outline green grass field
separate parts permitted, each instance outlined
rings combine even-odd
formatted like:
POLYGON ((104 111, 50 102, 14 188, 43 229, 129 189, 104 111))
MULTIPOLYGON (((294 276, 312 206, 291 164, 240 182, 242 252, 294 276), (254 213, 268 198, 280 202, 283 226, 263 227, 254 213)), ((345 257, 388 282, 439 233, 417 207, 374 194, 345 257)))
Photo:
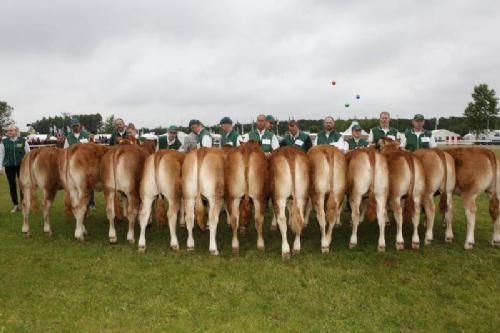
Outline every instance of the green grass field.
POLYGON ((332 251, 321 255, 319 230, 315 221, 308 226, 302 239, 302 253, 284 262, 280 253, 281 245, 279 232, 269 232, 269 217, 265 229, 266 253, 256 251, 256 236, 252 225, 246 236, 240 238, 240 255, 231 254, 230 230, 222 216, 218 233, 219 257, 208 256, 208 234, 195 230, 196 252, 186 252, 187 230, 179 228, 180 252, 168 250, 168 228, 155 226, 148 232, 148 251, 143 255, 126 242, 126 224, 118 224, 119 244, 108 245, 107 232, 102 193, 97 195, 98 209, 85 221, 89 233, 84 244, 73 240, 74 222, 63 218, 62 193, 58 193, 56 205, 51 213, 54 236, 50 239, 43 235, 41 214, 32 215, 31 224, 32 238, 25 240, 21 234, 21 213, 11 214, 6 181, 2 176, 0 185, 0 332, 334 332, 496 332, 500 326, 500 249, 489 246, 492 228, 484 195, 479 201, 475 250, 464 252, 465 224, 460 199, 455 200, 455 241, 452 245, 443 244, 444 233, 438 221, 435 227, 435 242, 417 252, 410 249, 411 226, 405 225, 406 251, 398 252, 394 250, 395 228, 393 223, 386 231, 387 253, 377 253, 377 225, 364 223, 359 227, 359 248, 348 250, 350 228, 347 223, 335 230, 332 251))

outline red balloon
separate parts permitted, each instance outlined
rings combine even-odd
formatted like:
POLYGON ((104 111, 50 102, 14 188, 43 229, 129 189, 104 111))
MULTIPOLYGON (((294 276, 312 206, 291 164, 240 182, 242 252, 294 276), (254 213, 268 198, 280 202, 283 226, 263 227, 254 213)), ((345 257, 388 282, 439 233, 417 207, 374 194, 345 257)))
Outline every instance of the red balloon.
POLYGON ((336 85, 336 81, 332 81, 331 83, 332 85, 336 85))

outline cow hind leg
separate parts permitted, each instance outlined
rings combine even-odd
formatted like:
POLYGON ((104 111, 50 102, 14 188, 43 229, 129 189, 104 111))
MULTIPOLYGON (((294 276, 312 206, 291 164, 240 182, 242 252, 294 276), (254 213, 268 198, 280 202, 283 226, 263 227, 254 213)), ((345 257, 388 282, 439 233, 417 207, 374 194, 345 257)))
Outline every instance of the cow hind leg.
POLYGON ((475 223, 476 213, 477 209, 475 201, 477 195, 464 194, 462 198, 463 198, 463 202, 467 223, 467 231, 466 240, 464 246, 464 250, 469 250, 473 249, 474 245, 474 235, 475 223))
POLYGON ((395 198, 391 198, 391 209, 393 212, 396 223, 397 230, 396 233, 396 250, 403 250, 404 248, 404 239, 402 230, 403 220, 403 213, 401 205, 401 198, 399 197, 393 197, 395 198))
POLYGON ((209 247, 209 251, 211 255, 218 255, 219 253, 217 247, 216 240, 216 236, 218 221, 222 203, 222 198, 214 197, 209 198, 209 228, 210 238, 209 247))
POLYGON ((128 227, 127 239, 130 244, 134 244, 135 242, 135 221, 137 217, 138 213, 138 208, 140 204, 140 199, 138 195, 129 193, 127 196, 128 200, 127 201, 127 213, 128 227))
POLYGON ((143 253, 146 249, 146 239, 145 235, 149 219, 151 215, 152 207, 154 200, 154 196, 150 195, 146 195, 143 199, 140 210, 139 214, 140 234, 138 244, 138 251, 143 253))
POLYGON ((314 196, 314 202, 316 213, 317 220, 320 228, 321 238, 321 252, 324 253, 328 253, 329 251, 329 244, 327 240, 326 231, 326 216, 324 206, 324 194, 319 194, 314 196))
POLYGON ((452 242, 454 237, 453 232, 452 226, 453 218, 453 192, 449 191, 447 195, 447 207, 446 211, 444 215, 445 227, 446 227, 445 234, 445 241, 446 243, 450 243, 452 242))
MULTIPOLYGON (((424 196, 423 203, 425 213, 426 221, 426 231, 424 244, 429 246, 432 242, 433 238, 433 229, 436 209, 432 194, 429 194, 424 196)), ((419 210, 416 205, 416 211, 419 210)))
POLYGON ((376 198, 377 208, 376 206, 377 214, 377 220, 379 227, 379 233, 378 246, 377 248, 379 252, 384 252, 386 247, 385 236, 385 227, 387 219, 386 198, 382 195, 376 196, 376 198))
MULTIPOLYGON (((304 225, 304 213, 306 209, 307 202, 307 198, 296 198, 295 201, 295 207, 292 206, 292 210, 290 212, 291 227, 293 232, 294 232, 295 236, 293 247, 293 254, 299 254, 301 249, 301 236, 304 225)), ((292 203, 293 206, 293 200, 292 203)))
POLYGON ((179 244, 176 233, 177 218, 179 211, 181 203, 179 198, 168 198, 168 202, 169 204, 167 214, 168 221, 170 234, 170 248, 175 251, 179 250, 179 244))
POLYGON ((30 187, 26 186, 27 187, 23 187, 24 199, 23 197, 22 204, 23 222, 22 229, 22 233, 25 238, 28 238, 30 234, 29 218, 31 202, 31 191, 30 187))
POLYGON ((78 202, 74 208, 74 212, 76 220, 75 238, 80 241, 85 241, 85 235, 87 232, 84 225, 84 220, 87 209, 87 206, 89 198, 89 194, 83 191, 82 191, 79 196, 78 202))
POLYGON ((190 251, 194 250, 195 242, 194 243, 193 233, 195 214, 194 209, 195 211, 195 198, 184 198, 185 212, 185 220, 186 226, 188 233, 187 246, 187 250, 190 251))
POLYGON ((114 190, 110 189, 106 189, 104 192, 106 203, 106 215, 108 220, 109 226, 108 236, 110 245, 111 244, 115 244, 117 242, 117 238, 115 226, 115 196, 116 194, 114 190))
POLYGON ((421 201, 416 197, 414 197, 414 204, 415 210, 412 217, 413 230, 412 239, 412 249, 417 250, 420 248, 420 240, 418 232, 418 228, 420 219, 421 207, 421 201))
POLYGON ((43 229, 46 236, 50 237, 52 236, 52 232, 50 224, 50 210, 52 206, 56 194, 56 190, 45 190, 44 193, 44 211, 43 215, 44 219, 44 225, 43 229))
POLYGON ((352 230, 352 231, 349 244, 349 248, 353 248, 357 246, 357 232, 358 226, 360 222, 360 214, 361 196, 356 195, 352 195, 349 199, 349 201, 351 208, 352 230))
POLYGON ((238 253, 239 251, 239 246, 238 233, 240 212, 239 210, 240 202, 240 198, 232 198, 228 200, 226 204, 231 206, 230 210, 230 214, 229 223, 231 225, 232 231, 232 249, 233 253, 238 253))
POLYGON ((255 226, 257 234, 257 249, 263 252, 265 248, 263 235, 264 213, 265 202, 264 200, 253 199, 255 212, 255 226))
POLYGON ((275 204, 274 210, 276 215, 276 219, 282 236, 282 257, 286 259, 290 258, 290 249, 287 238, 287 224, 285 211, 286 207, 286 199, 279 199, 275 204))

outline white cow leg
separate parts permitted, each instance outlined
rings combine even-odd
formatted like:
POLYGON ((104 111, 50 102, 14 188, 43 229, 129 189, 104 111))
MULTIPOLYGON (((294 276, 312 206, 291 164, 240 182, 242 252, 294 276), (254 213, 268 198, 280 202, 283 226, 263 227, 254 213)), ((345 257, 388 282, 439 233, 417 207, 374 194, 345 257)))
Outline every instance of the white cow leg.
MULTIPOLYGON (((423 202, 425 212, 426 222, 426 231, 424 243, 425 245, 429 245, 432 243, 433 239, 433 231, 435 215, 436 208, 432 196, 432 194, 429 195, 424 197, 423 202)), ((415 209, 419 210, 417 207, 415 209)))
POLYGON ((24 187, 23 190, 23 194, 24 196, 22 202, 23 222, 22 229, 22 233, 25 238, 28 238, 30 234, 29 218, 31 202, 31 189, 28 187, 24 187))
POLYGON ((449 191, 447 195, 447 209, 445 213, 445 224, 446 228, 445 233, 445 241, 446 243, 450 243, 452 242, 454 237, 453 232, 452 226, 453 218, 453 192, 449 191))
MULTIPOLYGON (((177 218, 180 206, 180 200, 174 198, 170 198, 168 199, 169 205, 167 215, 169 225, 170 237, 170 248, 175 251, 179 250, 179 243, 177 238, 176 231, 177 218)), ((165 198, 167 198, 166 195, 165 198)))
POLYGON ((404 240, 402 230, 403 221, 403 217, 401 203, 401 199, 398 197, 393 197, 395 198, 391 198, 391 208, 393 212, 396 223, 397 230, 396 233, 396 245, 395 243, 396 250, 403 250, 404 248, 404 240))
MULTIPOLYGON (((239 219, 240 211, 239 213, 240 198, 231 198, 226 202, 226 206, 227 205, 231 205, 231 214, 229 218, 228 217, 229 225, 231 225, 232 231, 232 249, 233 253, 238 253, 239 251, 239 242, 238 235, 239 223, 239 219)), ((229 213, 227 211, 227 206, 225 207, 226 211, 229 217, 229 213)))
POLYGON ((282 257, 285 258, 289 258, 290 256, 290 249, 287 238, 287 224, 285 211, 286 209, 286 199, 280 199, 276 201, 277 211, 278 212, 274 212, 278 215, 276 216, 278 227, 279 225, 280 232, 282 236, 282 257))
POLYGON ((115 193, 116 192, 111 189, 106 189, 105 191, 106 205, 106 213, 109 224, 109 230, 108 235, 110 244, 114 244, 117 242, 117 238, 115 226, 114 222, 115 218, 115 209, 114 205, 115 193))
POLYGON ((210 234, 209 251, 211 255, 218 255, 219 253, 217 247, 216 238, 216 234, 217 230, 218 220, 221 208, 221 204, 222 198, 215 198, 213 197, 209 199, 209 225, 210 229, 209 232, 210 234))
POLYGON ((477 195, 463 195, 463 202, 467 223, 467 233, 466 240, 464 245, 464 249, 469 250, 473 249, 474 245, 474 234, 475 224, 476 212, 477 210, 475 200, 477 195))
MULTIPOLYGON (((304 213, 306 209, 307 203, 308 198, 296 198, 296 202, 298 209, 299 216, 295 220, 295 224, 293 219, 290 219, 292 222, 291 228, 295 235, 295 238, 293 246, 293 254, 299 254, 301 249, 301 243, 300 239, 304 225, 304 213)), ((290 209, 290 217, 292 213, 290 209)))
POLYGON ((257 234, 257 249, 263 252, 265 247, 264 243, 263 232, 264 216, 264 212, 265 202, 254 199, 253 202, 254 202, 255 218, 255 226, 257 234))
POLYGON ((492 240, 491 244, 494 246, 500 246, 500 215, 494 222, 493 229, 492 240))
POLYGON ((43 231, 44 229, 44 234, 49 237, 52 235, 52 232, 50 224, 50 209, 51 209, 54 197, 53 195, 51 196, 49 192, 48 194, 46 190, 45 192, 44 197, 44 224, 43 231))
POLYGON ((352 227, 352 233, 350 239, 349 248, 353 248, 357 246, 357 232, 358 226, 360 222, 360 210, 359 212, 361 201, 361 196, 352 194, 350 200, 351 211, 352 227))
POLYGON ((150 195, 144 197, 141 206, 139 214, 140 234, 138 244, 138 251, 143 253, 146 249, 146 235, 145 237, 148 222, 151 214, 152 206, 154 200, 154 196, 148 196, 150 195))
POLYGON ((380 252, 384 252, 386 247, 385 236, 385 229, 387 213, 386 210, 386 201, 384 197, 382 196, 378 196, 377 198, 376 196, 377 208, 377 219, 379 227, 378 251, 380 252))
POLYGON ((187 251, 194 250, 195 244, 193 236, 194 220, 195 198, 186 198, 185 200, 184 198, 185 210, 185 219, 187 231, 188 231, 187 247, 187 251))
POLYGON ((328 240, 326 234, 326 220, 324 204, 324 194, 321 193, 321 194, 316 195, 318 196, 314 198, 314 202, 316 210, 316 215, 318 223, 320 228, 321 238, 321 252, 324 253, 328 253, 329 251, 329 245, 328 240))
POLYGON ((135 221, 137 217, 138 213, 138 208, 140 204, 140 200, 138 196, 139 195, 131 194, 130 193, 127 195, 128 199, 128 204, 127 217, 129 226, 127 235, 127 239, 130 244, 134 244, 135 242, 135 221))
POLYGON ((412 217, 413 230, 412 239, 412 249, 417 250, 420 248, 420 240, 418 232, 419 220, 420 222, 421 203, 419 199, 415 198, 414 199, 414 204, 415 210, 412 217))

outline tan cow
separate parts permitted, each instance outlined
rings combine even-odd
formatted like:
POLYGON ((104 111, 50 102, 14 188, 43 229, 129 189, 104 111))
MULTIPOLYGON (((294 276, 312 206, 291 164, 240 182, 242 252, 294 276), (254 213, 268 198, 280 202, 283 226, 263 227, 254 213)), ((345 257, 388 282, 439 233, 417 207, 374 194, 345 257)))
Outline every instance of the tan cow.
POLYGON ((181 221, 183 217, 182 198, 182 180, 181 176, 183 163, 185 155, 175 150, 161 150, 146 159, 140 187, 140 194, 142 201, 139 215, 139 219, 141 230, 138 246, 139 252, 144 252, 146 248, 146 239, 145 237, 146 229, 151 213, 153 202, 161 196, 167 200, 168 204, 168 210, 167 214, 170 232, 170 247, 174 250, 179 250, 179 245, 176 233, 176 224, 179 211, 181 211, 181 221))
POLYGON ((475 201, 478 195, 485 192, 489 195, 490 199, 489 213, 494 223, 491 244, 494 246, 500 246, 500 218, 499 211, 500 187, 498 183, 500 171, 498 159, 491 150, 484 148, 465 148, 464 147, 445 150, 454 158, 456 171, 456 184, 462 198, 464 208, 467 222, 467 234, 464 247, 467 250, 473 249, 475 241, 474 236, 476 213, 477 210, 475 201))
POLYGON ((385 157, 373 148, 363 148, 350 151, 346 154, 347 168, 347 195, 351 210, 352 228, 352 232, 349 245, 350 248, 357 246, 357 231, 359 223, 366 217, 370 221, 376 218, 379 228, 378 251, 384 252, 386 246, 385 239, 386 208, 389 189, 389 175, 387 161, 385 157), (364 196, 368 196, 366 202, 363 201, 364 196))
POLYGON ((117 238, 115 226, 115 201, 117 196, 121 196, 124 203, 125 210, 129 226, 127 236, 128 242, 132 244, 135 242, 134 230, 135 222, 140 206, 141 200, 139 190, 140 183, 144 167, 144 163, 149 154, 146 150, 135 144, 128 145, 124 144, 120 144, 112 147, 101 159, 100 168, 100 174, 102 181, 102 186, 106 203, 106 213, 109 224, 109 241, 112 245, 117 242, 117 238))
MULTIPOLYGON (((239 252, 238 229, 240 225, 240 204, 245 211, 249 210, 249 198, 253 202, 255 213, 255 223, 257 234, 257 248, 264 251, 264 241, 262 232, 264 219, 264 213, 268 195, 268 161, 265 155, 262 151, 258 142, 250 141, 247 143, 243 143, 238 147, 227 152, 224 176, 225 178, 225 198, 230 216, 230 222, 233 231, 232 246, 233 252, 239 252)), ((244 219, 247 219, 247 212, 244 213, 244 219)))
POLYGON ((440 209, 444 216, 444 221, 446 226, 445 237, 445 242, 451 242, 453 238, 452 224, 453 216, 453 192, 455 188, 456 181, 456 177, 454 160, 451 155, 440 149, 422 149, 416 150, 413 154, 419 158, 423 166, 425 175, 425 191, 423 197, 423 205, 425 210, 426 220, 425 246, 431 244, 433 237, 433 228, 436 209, 435 204, 433 199, 436 193, 440 193, 440 209))
POLYGON ((291 209, 289 216, 291 228, 295 236, 293 247, 293 253, 299 253, 301 247, 300 238, 304 224, 304 215, 309 197, 310 180, 309 161, 308 157, 302 150, 292 146, 287 147, 283 147, 273 152, 270 161, 270 177, 271 185, 270 190, 273 203, 273 208, 282 237, 282 256, 289 259, 290 253, 290 249, 287 238, 287 220, 285 212, 288 200, 292 201, 291 209))
POLYGON ((63 155, 59 161, 59 171, 61 179, 66 191, 68 191, 71 201, 72 212, 76 219, 75 238, 83 242, 86 231, 84 224, 84 219, 87 209, 90 194, 92 190, 101 190, 100 165, 101 160, 108 148, 104 146, 90 143, 92 144, 76 144, 64 150, 63 155))
POLYGON ((319 145, 310 149, 307 154, 310 162, 311 192, 311 199, 316 212, 316 216, 321 230, 321 251, 325 253, 329 251, 329 247, 331 243, 333 227, 340 218, 346 189, 346 175, 347 167, 344 155, 340 150, 331 145, 319 145), (326 225, 328 222, 328 231, 326 231, 326 225))
POLYGON ((53 203, 57 191, 63 189, 63 186, 59 176, 59 158, 62 154, 63 150, 58 148, 51 148, 36 149, 29 152, 24 158, 21 165, 20 174, 20 186, 24 194, 22 205, 23 211, 23 221, 22 232, 26 238, 30 235, 29 216, 32 203, 36 201, 36 188, 41 189, 43 193, 44 209, 43 213, 44 225, 43 229, 46 236, 51 236, 52 232, 50 225, 49 215, 50 209, 53 203))
POLYGON ((381 148, 382 155, 386 156, 389 169, 389 197, 388 202, 396 221, 397 230, 396 239, 396 250, 404 250, 404 240, 402 231, 403 221, 404 218, 412 221, 413 226, 412 245, 412 249, 419 249, 420 245, 420 241, 418 231, 422 201, 425 190, 425 175, 423 166, 420 160, 410 152, 399 149, 400 142, 396 140, 384 139, 381 148), (405 197, 404 206, 404 213, 402 202, 405 197))
POLYGON ((218 148, 201 148, 192 151, 187 154, 182 165, 182 181, 183 199, 185 207, 185 218, 188 235, 187 246, 188 250, 194 250, 194 244, 193 231, 194 223, 195 209, 200 228, 204 231, 204 225, 199 222, 203 220, 204 211, 202 197, 206 198, 209 206, 208 221, 210 236, 209 252, 213 255, 218 255, 218 251, 216 241, 216 234, 220 211, 222 207, 224 199, 224 164, 225 154, 223 150, 218 148))

